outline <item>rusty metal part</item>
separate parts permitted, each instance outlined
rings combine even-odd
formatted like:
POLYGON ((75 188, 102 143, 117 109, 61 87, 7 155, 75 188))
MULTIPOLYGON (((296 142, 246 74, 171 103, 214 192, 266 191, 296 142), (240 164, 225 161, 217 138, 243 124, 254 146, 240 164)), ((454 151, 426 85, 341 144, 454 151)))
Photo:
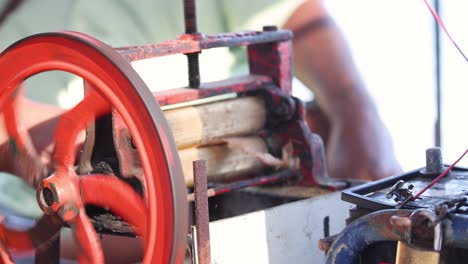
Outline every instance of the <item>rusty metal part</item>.
POLYGON ((188 62, 188 66, 189 86, 191 88, 200 88, 201 78, 200 76, 199 55, 198 53, 189 53, 191 54, 186 54, 188 62))
POLYGON ((198 261, 199 264, 211 264, 210 249, 210 242, 209 219, 209 213, 207 189, 206 163, 207 162, 203 160, 193 161, 194 188, 195 200, 195 221, 196 227, 197 245, 196 245, 198 261))
POLYGON ((201 89, 197 89, 181 88, 158 91, 153 94, 160 106, 164 106, 202 99, 214 96, 232 93, 244 93, 258 90, 268 84, 273 84, 270 77, 258 75, 249 75, 245 76, 240 76, 231 78, 224 80, 201 84, 201 89))
POLYGON ((435 220, 430 223, 430 226, 433 227, 448 216, 449 213, 454 213, 458 211, 462 206, 466 206, 466 202, 468 198, 466 197, 467 193, 465 191, 465 193, 461 195, 461 196, 448 201, 444 201, 439 203, 434 206, 434 212, 435 212, 437 216, 435 220))
POLYGON ((356 259, 367 246, 380 241, 404 241, 407 245, 419 250, 439 252, 444 247, 468 248, 468 239, 466 236, 466 232, 468 225, 468 216, 459 214, 452 214, 434 227, 429 224, 436 220, 437 216, 433 211, 426 209, 421 209, 413 211, 404 209, 398 210, 390 209, 392 210, 384 210, 368 214, 356 220, 346 227, 338 236, 333 243, 327 254, 326 263, 355 263, 356 259))
POLYGON ((334 235, 326 237, 323 238, 318 241, 318 246, 320 250, 326 253, 327 253, 333 243, 336 239, 338 235, 337 233, 336 235, 334 235))
MULTIPOLYGON (((196 0, 184 0, 184 14, 185 34, 198 35, 196 11, 196 0)), ((186 54, 188 62, 189 87, 194 88, 199 88, 200 84, 199 56, 199 51, 194 53, 188 53, 186 54)))
POLYGON ((415 187, 411 184, 405 186, 405 182, 401 180, 400 180, 394 184, 390 189, 386 195, 386 198, 389 199, 393 198, 393 196, 395 196, 394 200, 396 201, 394 202, 402 202, 406 200, 411 196, 412 199, 412 192, 411 190, 415 187))
POLYGON ((390 218, 390 223, 395 226, 406 228, 408 228, 410 227, 412 223, 409 217, 403 217, 395 215, 390 218))
MULTIPOLYGON (((265 75, 271 77, 275 85, 277 85, 283 91, 289 94, 292 92, 292 43, 289 41, 283 41, 279 42, 265 43, 248 46, 249 69, 251 74, 265 75)), ((267 31, 268 33, 272 33, 272 31, 267 31)))
MULTIPOLYGON (((96 234, 84 211, 83 205, 86 201, 81 200, 80 190, 84 187, 78 177, 74 173, 75 155, 75 140, 79 132, 85 128, 89 121, 111 109, 101 102, 108 102, 122 115, 132 134, 139 151, 145 175, 148 216, 145 239, 145 263, 179 263, 184 257, 187 215, 185 188, 178 159, 171 135, 160 110, 144 83, 127 62, 108 46, 90 37, 77 33, 49 33, 36 35, 15 43, 3 52, 0 57, 0 68, 5 69, 0 80, 0 108, 7 101, 21 82, 29 76, 45 71, 56 70, 66 71, 80 76, 91 83, 97 92, 88 96, 76 107, 61 117, 58 123, 55 140, 56 144, 55 156, 56 174, 43 184, 49 191, 56 187, 57 195, 46 211, 59 212, 62 218, 67 221, 75 229, 75 235, 85 252, 81 260, 100 261, 102 255, 96 234)), ((42 191, 45 206, 50 202, 42 191)), ((104 194, 111 198, 114 190, 110 190, 104 194)))
MULTIPOLYGON (((251 76, 226 82, 213 84, 203 89, 195 90, 180 89, 179 92, 171 94, 171 90, 165 91, 166 95, 161 95, 161 93, 156 93, 156 99, 164 104, 164 102, 178 103, 184 100, 206 98, 205 96, 236 92, 237 93, 260 93, 268 102, 269 118, 268 127, 281 138, 278 144, 272 148, 284 149, 284 146, 290 144, 292 147, 292 157, 298 156, 301 161, 300 164, 303 177, 302 183, 309 186, 318 184, 324 186, 332 186, 333 189, 342 189, 346 184, 340 181, 334 181, 328 178, 326 171, 324 156, 324 147, 320 137, 310 132, 306 124, 301 121, 304 117, 301 113, 303 109, 299 101, 294 99, 288 94, 269 82, 269 78, 262 78, 254 76, 251 76), (295 122, 290 120, 300 120, 295 122)), ((114 111, 113 114, 113 135, 117 153, 120 163, 120 172, 123 177, 130 177, 135 176, 140 179, 143 176, 140 163, 138 159, 137 149, 132 145, 132 141, 128 131, 120 115, 114 111)), ((270 137, 269 133, 263 137, 270 137)))
POLYGON ((290 142, 292 145, 292 151, 291 155, 298 158, 300 161, 300 166, 299 170, 301 174, 299 184, 307 186, 317 186, 317 185, 335 190, 343 189, 348 186, 346 181, 334 179, 329 177, 326 169, 325 154, 325 150, 323 142, 320 136, 311 132, 303 119, 299 118, 299 119, 287 122, 276 128, 271 136, 273 136, 272 144, 283 146, 290 142))
POLYGON ((390 220, 393 216, 406 217, 410 217, 411 211, 407 210, 383 210, 381 211, 369 214, 356 220, 346 227, 337 237, 331 246, 326 256, 326 263, 346 264, 357 263, 356 261, 362 251, 368 246, 376 242, 383 241, 398 241, 404 239, 406 228, 393 225, 390 220))
POLYGON ((197 26, 196 5, 196 1, 194 0, 185 0, 183 1, 184 13, 184 17, 185 33, 190 34, 197 33, 198 31, 197 26))
POLYGON ((262 32, 260 31, 248 31, 233 33, 223 33, 210 35, 196 36, 189 34, 182 35, 176 40, 170 40, 157 44, 153 44, 141 46, 135 46, 121 47, 116 49, 128 62, 177 54, 195 53, 206 49, 222 47, 235 47, 258 44, 265 43, 289 41, 292 39, 292 32, 285 30, 279 30, 277 31, 262 32))
POLYGON ((409 244, 413 245, 419 248, 427 250, 428 249, 440 252, 442 245, 442 227, 440 223, 434 224, 436 225, 431 224, 437 219, 437 215, 431 210, 427 209, 418 209, 409 216, 409 220, 411 221, 411 225, 406 228, 405 237, 405 241, 409 244), (427 244, 426 242, 431 240, 432 238, 432 243, 427 244))
MULTIPOLYGON (((271 148, 281 150, 286 144, 293 144, 292 155, 299 157, 302 177, 300 184, 310 186, 320 185, 334 189, 342 189, 347 186, 347 182, 329 179, 326 169, 323 143, 320 137, 310 132, 307 126, 303 121, 305 117, 305 111, 300 101, 291 97, 292 64, 291 53, 290 33, 268 27, 262 32, 236 33, 221 34, 214 36, 206 36, 198 37, 187 34, 178 40, 164 43, 136 48, 125 48, 117 49, 120 53, 132 60, 155 57, 179 53, 192 53, 210 47, 244 45, 248 47, 249 66, 251 75, 202 85, 202 89, 190 89, 184 88, 161 91, 154 94, 158 102, 162 105, 175 104, 227 93, 243 94, 248 93, 262 93, 269 103, 270 112, 268 129, 279 138, 271 148), (189 42, 180 42, 182 38, 189 42)), ((136 149, 131 146, 125 126, 121 126, 120 117, 114 113, 114 141, 118 145, 117 150, 120 162, 121 172, 125 177, 133 176, 142 177, 139 162, 135 158, 136 149)), ((270 137, 269 133, 266 137, 270 137)), ((277 151, 279 155, 281 151, 277 151)))
MULTIPOLYGON (((243 180, 225 184, 220 184, 207 190, 207 196, 211 197, 233 191, 249 187, 257 186, 261 185, 277 183, 297 177, 297 172, 290 170, 284 170, 279 172, 268 175, 262 176, 256 176, 255 178, 243 180)), ((195 196, 193 192, 187 196, 187 201, 191 202, 195 200, 195 196)))
POLYGON ((270 84, 263 85, 256 93, 262 95, 265 101, 265 105, 267 108, 268 117, 267 118, 267 127, 274 128, 283 125, 289 121, 304 118, 299 112, 301 108, 299 107, 300 102, 294 98, 287 92, 284 91, 277 86, 270 84))

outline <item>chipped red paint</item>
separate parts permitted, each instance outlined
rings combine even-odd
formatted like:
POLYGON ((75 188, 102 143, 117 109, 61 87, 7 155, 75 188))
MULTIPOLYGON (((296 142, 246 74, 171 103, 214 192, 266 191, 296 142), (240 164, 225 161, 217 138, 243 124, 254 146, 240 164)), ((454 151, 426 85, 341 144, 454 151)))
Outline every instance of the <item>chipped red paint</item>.
MULTIPOLYGON (((183 88, 171 89, 153 93, 160 105, 169 105, 230 93, 244 94, 254 92, 259 92, 265 96, 269 114, 268 128, 278 137, 282 138, 282 145, 293 144, 293 154, 301 160, 300 173, 302 177, 299 184, 310 186, 322 185, 334 189, 343 187, 342 182, 336 182, 328 178, 324 158, 324 147, 320 137, 310 131, 304 122, 305 114, 302 103, 291 96, 292 74, 292 52, 291 35, 288 31, 275 30, 260 32, 256 31, 236 33, 225 33, 214 35, 188 34, 181 35, 178 40, 171 41, 156 45, 145 46, 138 49, 132 48, 118 49, 121 54, 128 58, 137 59, 151 58, 170 54, 198 52, 207 48, 239 46, 247 46, 250 75, 238 77, 216 82, 202 84, 200 89, 183 88)), ((132 150, 127 144, 127 148, 117 149, 121 156, 133 157, 132 150)), ((114 126, 114 135, 122 134, 116 129, 125 129, 114 126)), ((124 141, 116 136, 115 141, 124 141)), ((136 162, 130 162, 127 164, 139 164, 136 162)), ((260 180, 254 184, 263 184, 260 180)), ((120 118, 116 115, 113 119, 120 118)), ((138 170, 134 166, 133 171, 138 170)))
POLYGON ((157 44, 141 46, 136 46, 117 48, 116 49, 126 60, 130 62, 135 61, 146 59, 183 53, 191 53, 200 51, 200 47, 198 42, 190 40, 170 40, 157 44))
POLYGON ((284 41, 287 42, 292 39, 292 33, 285 30, 283 30, 265 32, 259 31, 250 31, 235 33, 224 33, 211 35, 191 34, 182 34, 178 40, 169 40, 158 44, 154 44, 139 46, 134 46, 115 48, 128 62, 134 61, 170 55, 177 54, 197 53, 205 49, 224 47, 229 47, 244 46, 262 43, 280 42, 284 41))
POLYGON ((273 123, 274 126, 269 128, 273 131, 264 136, 271 136, 276 138, 276 146, 271 147, 279 150, 285 148, 283 147, 289 144, 292 146, 292 156, 299 159, 299 170, 301 174, 301 178, 298 184, 306 186, 321 186, 336 190, 343 189, 348 185, 343 181, 335 180, 329 177, 326 170, 325 151, 324 145, 321 137, 317 134, 311 132, 305 120, 305 109, 302 103, 297 98, 295 105, 296 114, 289 120, 283 120, 278 123, 273 123))
MULTIPOLYGON (((248 179, 225 184, 221 184, 207 190, 207 196, 210 197, 230 192, 236 190, 242 189, 247 187, 251 187, 268 184, 275 183, 296 178, 297 172, 290 170, 285 170, 277 172, 270 175, 263 175, 257 176, 251 179, 248 179)), ((195 200, 195 196, 193 192, 187 196, 187 200, 191 202, 195 200)))
POLYGON ((202 84, 201 89, 180 88, 161 91, 153 93, 156 99, 161 106, 174 104, 201 99, 213 96, 231 93, 243 93, 257 90, 268 84, 271 84, 271 79, 265 76, 251 75, 246 76, 236 77, 225 80, 202 84))
POLYGON ((292 89, 292 49, 290 41, 284 41, 280 42, 252 45, 248 46, 248 53, 250 73, 255 74, 269 76, 278 87, 285 92, 291 95, 292 89))

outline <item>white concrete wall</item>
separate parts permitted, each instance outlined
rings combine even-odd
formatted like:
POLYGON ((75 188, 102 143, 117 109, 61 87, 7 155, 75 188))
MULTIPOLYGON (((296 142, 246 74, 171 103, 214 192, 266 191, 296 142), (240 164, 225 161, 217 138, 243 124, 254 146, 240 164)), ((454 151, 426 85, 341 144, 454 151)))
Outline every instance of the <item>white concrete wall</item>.
POLYGON ((350 205, 340 201, 340 193, 331 194, 299 201, 268 209, 210 223, 210 235, 212 263, 221 264, 250 264, 260 264, 264 263, 277 264, 323 263, 325 254, 318 249, 318 240, 323 237, 324 227, 324 218, 329 215, 330 221, 330 234, 336 234, 344 228, 350 205))

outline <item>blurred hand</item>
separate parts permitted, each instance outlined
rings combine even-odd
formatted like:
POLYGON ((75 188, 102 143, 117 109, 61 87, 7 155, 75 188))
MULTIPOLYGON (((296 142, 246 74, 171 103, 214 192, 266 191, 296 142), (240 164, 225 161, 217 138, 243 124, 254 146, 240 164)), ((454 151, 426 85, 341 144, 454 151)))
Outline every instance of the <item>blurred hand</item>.
POLYGON ((396 174, 401 172, 401 168, 395 157, 391 138, 389 133, 375 111, 349 111, 331 124, 326 116, 315 108, 308 108, 308 121, 312 131, 316 132, 323 137, 326 147, 326 159, 329 175, 334 178, 348 179, 375 180, 396 174))
MULTIPOLYGON (((47 163, 43 162, 41 158, 36 155, 32 155, 25 150, 26 149, 18 148, 12 143, 6 142, 0 146, 0 154, 1 158, 0 167, 0 171, 5 171, 20 177, 32 187, 37 187, 41 180, 47 176, 48 168, 47 163)), ((50 160, 50 154, 46 154, 42 154, 45 158, 50 160)))
POLYGON ((41 104, 33 102, 19 95, 16 100, 14 106, 16 110, 18 123, 29 132, 30 138, 32 145, 27 149, 19 146, 8 134, 5 128, 3 113, 0 119, 0 171, 5 171, 16 175, 22 178, 34 188, 41 180, 46 177, 50 166, 53 149, 53 144, 54 130, 57 118, 63 111, 62 109, 48 105, 41 104))

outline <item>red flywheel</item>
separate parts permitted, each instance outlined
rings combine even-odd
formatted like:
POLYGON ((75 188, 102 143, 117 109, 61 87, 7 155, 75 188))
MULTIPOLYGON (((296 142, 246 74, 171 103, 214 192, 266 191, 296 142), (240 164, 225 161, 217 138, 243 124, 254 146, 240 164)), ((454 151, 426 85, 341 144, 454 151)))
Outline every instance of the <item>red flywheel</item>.
POLYGON ((144 263, 179 263, 183 261, 186 246, 187 224, 187 212, 186 191, 179 159, 172 135, 158 104, 145 84, 127 61, 110 47, 91 37, 76 32, 58 32, 34 35, 19 41, 8 48, 0 56, 0 109, 4 112, 7 129, 10 137, 15 139, 16 147, 32 156, 36 155, 28 135, 21 127, 15 111, 14 96, 15 92, 24 80, 38 73, 57 70, 71 73, 81 77, 88 83, 91 89, 80 103, 59 117, 54 134, 53 174, 40 183, 38 189, 38 204, 46 214, 32 229, 24 231, 11 230, 0 223, 0 246, 1 260, 7 264, 10 260, 8 252, 30 250, 38 247, 59 231, 64 222, 71 228, 79 248, 79 259, 81 263, 104 263, 104 258, 99 237, 87 215, 84 206, 88 204, 107 208, 131 225, 144 246, 144 263), (90 122, 103 115, 110 113, 111 109, 117 111, 122 117, 128 127, 139 154, 144 175, 145 197, 141 197, 126 183, 117 178, 106 175, 88 175, 81 177, 75 170, 78 135, 90 122), (41 239, 32 238, 32 234, 41 233, 41 228, 47 230, 41 239))

